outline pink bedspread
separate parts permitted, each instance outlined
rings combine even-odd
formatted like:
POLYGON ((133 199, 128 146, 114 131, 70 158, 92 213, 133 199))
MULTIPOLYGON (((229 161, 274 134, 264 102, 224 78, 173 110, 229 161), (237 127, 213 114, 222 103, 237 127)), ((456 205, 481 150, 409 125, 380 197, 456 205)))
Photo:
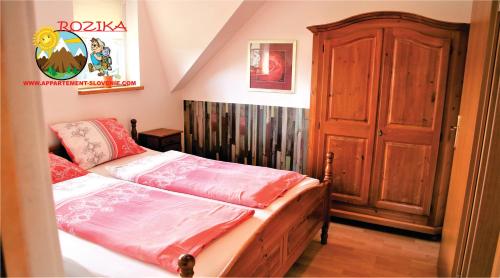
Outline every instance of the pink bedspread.
POLYGON ((129 183, 119 182, 118 184, 80 196, 68 199, 56 205, 56 213, 58 228, 65 231, 115 251, 148 263, 154 264, 172 272, 177 272, 177 259, 181 254, 188 253, 195 256, 208 244, 229 230, 252 216, 255 211, 218 204, 214 202, 192 199, 129 183))
POLYGON ((277 198, 281 196, 288 190, 303 180, 305 176, 295 172, 274 169, 212 160, 191 155, 171 151, 154 157, 146 157, 118 167, 111 171, 112 175, 117 178, 132 181, 137 183, 162 189, 194 195, 215 200, 257 208, 264 208, 268 206, 277 198))

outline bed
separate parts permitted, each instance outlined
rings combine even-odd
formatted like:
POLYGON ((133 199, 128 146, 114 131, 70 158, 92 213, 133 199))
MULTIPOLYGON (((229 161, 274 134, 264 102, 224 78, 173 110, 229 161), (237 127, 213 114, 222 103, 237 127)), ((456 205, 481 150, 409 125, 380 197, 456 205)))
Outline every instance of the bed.
MULTIPOLYGON (((183 277, 193 277, 195 269, 199 276, 283 276, 302 253, 321 227, 321 243, 326 244, 330 219, 328 214, 332 169, 333 153, 327 153, 325 164, 325 175, 321 184, 317 179, 307 178, 291 189, 265 209, 255 209, 255 215, 250 219, 215 241, 200 253, 196 259, 188 253, 178 257, 179 275, 183 277)), ((158 267, 150 265, 108 250, 102 247, 61 231, 59 231, 63 256, 66 262, 76 262, 86 271, 91 274, 109 276, 123 275, 123 265, 127 266, 127 275, 134 276, 175 276, 158 267)), ((106 176, 110 176, 107 170, 108 166, 117 166, 147 156, 156 154, 156 151, 148 150, 144 153, 122 158, 105 163, 88 170, 92 172, 106 176)), ((137 141, 136 121, 132 119, 132 138, 137 141)), ((60 147, 52 150, 57 154, 67 157, 64 148, 60 147)), ((194 196, 189 196, 193 198, 201 198, 194 196)), ((185 195, 181 193, 174 194, 185 195)))

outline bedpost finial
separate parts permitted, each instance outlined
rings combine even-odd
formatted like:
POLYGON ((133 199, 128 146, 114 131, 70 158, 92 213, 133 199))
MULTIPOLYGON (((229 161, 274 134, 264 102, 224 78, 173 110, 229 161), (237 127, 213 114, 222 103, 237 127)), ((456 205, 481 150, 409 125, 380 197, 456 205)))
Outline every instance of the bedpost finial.
POLYGON ((195 265, 195 257, 189 254, 183 254, 179 257, 178 261, 179 273, 181 277, 193 277, 194 273, 193 269, 195 265))
POLYGON ((332 174, 332 167, 334 155, 333 152, 327 152, 326 157, 324 175, 324 180, 332 181, 331 180, 332 174))
POLYGON ((136 119, 132 119, 130 120, 131 124, 131 136, 133 140, 137 143, 138 141, 138 135, 136 127, 137 120, 136 119))
POLYGON ((333 158, 333 152, 327 152, 326 156, 327 158, 327 163, 331 162, 331 161, 333 158))

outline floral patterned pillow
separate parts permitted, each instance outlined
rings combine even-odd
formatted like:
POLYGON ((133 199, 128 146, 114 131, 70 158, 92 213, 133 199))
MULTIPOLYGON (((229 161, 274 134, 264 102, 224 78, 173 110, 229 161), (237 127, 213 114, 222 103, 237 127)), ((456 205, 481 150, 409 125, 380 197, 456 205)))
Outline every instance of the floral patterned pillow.
POLYGON ((124 127, 114 118, 99 119, 75 122, 67 123, 61 123, 50 126, 61 141, 73 162, 83 169, 89 169, 99 164, 119 158, 145 152, 145 150, 136 144, 124 127))
POLYGON ((52 153, 49 153, 49 160, 51 172, 51 178, 53 184, 78 177, 83 176, 89 173, 89 172, 79 167, 75 164, 63 158, 52 153))

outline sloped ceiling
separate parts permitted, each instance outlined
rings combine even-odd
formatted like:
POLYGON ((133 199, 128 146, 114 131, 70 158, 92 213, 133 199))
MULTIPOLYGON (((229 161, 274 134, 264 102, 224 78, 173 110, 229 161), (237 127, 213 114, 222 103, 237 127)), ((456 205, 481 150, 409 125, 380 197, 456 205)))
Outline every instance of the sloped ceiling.
POLYGON ((159 53, 158 62, 162 64, 168 86, 167 91, 172 92, 183 87, 210 59, 229 39, 255 12, 262 5, 263 1, 237 0, 231 1, 142 1, 150 20, 153 36, 158 45, 159 53))

